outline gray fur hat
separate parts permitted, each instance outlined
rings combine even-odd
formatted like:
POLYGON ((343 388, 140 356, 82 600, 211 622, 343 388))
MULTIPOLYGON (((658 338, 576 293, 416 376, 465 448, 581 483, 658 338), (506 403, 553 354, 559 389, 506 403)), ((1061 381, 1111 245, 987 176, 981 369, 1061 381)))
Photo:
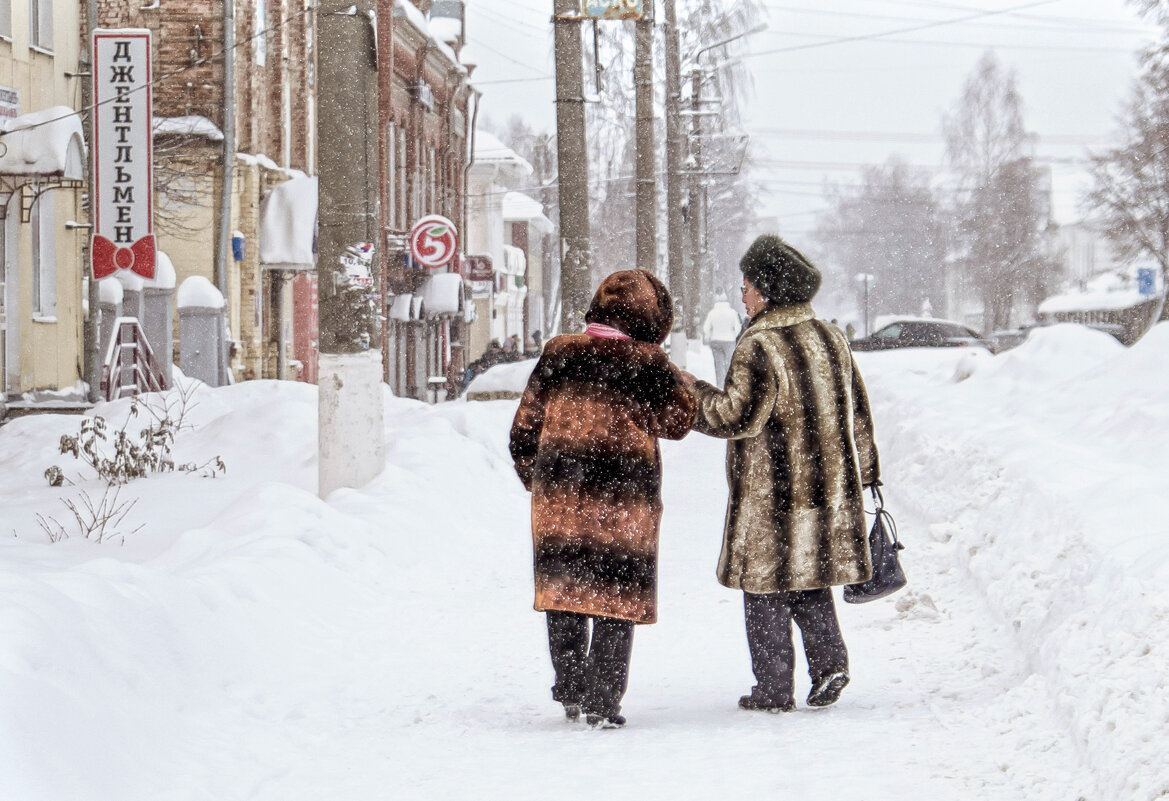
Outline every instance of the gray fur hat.
POLYGON ((740 267, 746 279, 757 288, 768 302, 781 306, 800 304, 810 302, 817 292, 821 283, 821 274, 800 252, 777 236, 766 234, 758 237, 747 250, 740 262, 740 267))

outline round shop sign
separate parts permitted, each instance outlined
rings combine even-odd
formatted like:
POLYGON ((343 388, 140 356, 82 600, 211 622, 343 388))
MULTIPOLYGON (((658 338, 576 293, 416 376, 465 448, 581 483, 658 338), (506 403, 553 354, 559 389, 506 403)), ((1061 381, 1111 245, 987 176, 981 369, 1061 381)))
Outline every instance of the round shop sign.
POLYGON ((457 252, 457 231, 451 220, 439 215, 429 215, 418 220, 411 230, 409 237, 409 251, 413 259, 426 268, 435 269, 445 266, 454 258, 457 252))

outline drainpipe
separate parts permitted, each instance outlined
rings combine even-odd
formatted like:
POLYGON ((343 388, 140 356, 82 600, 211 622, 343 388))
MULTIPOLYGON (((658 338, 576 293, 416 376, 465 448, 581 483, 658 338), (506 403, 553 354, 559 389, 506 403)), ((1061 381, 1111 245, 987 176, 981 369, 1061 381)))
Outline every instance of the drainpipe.
MULTIPOLYGON (((89 265, 84 265, 83 270, 89 274, 88 287, 88 316, 84 329, 84 352, 85 381, 89 384, 88 400, 95 404, 99 399, 99 388, 101 372, 100 336, 99 332, 100 290, 89 265)), ((84 49, 88 66, 80 71, 91 75, 83 78, 82 89, 83 107, 88 108, 93 100, 93 32, 98 25, 97 0, 86 0, 85 6, 87 33, 84 49)), ((91 224, 97 215, 94 203, 95 167, 92 152, 87 162, 87 200, 89 208, 89 217, 91 224)), ((86 139, 89 147, 93 147, 93 125, 94 113, 91 109, 83 118, 86 139)), ((4 376, 0 376, 0 389, 4 389, 4 376)), ((91 246, 84 251, 92 258, 91 246)), ((172 360, 174 354, 165 354, 165 358, 172 360)))
POLYGON ((463 172, 462 190, 463 194, 462 203, 462 233, 464 244, 464 250, 467 250, 466 244, 469 231, 468 227, 469 171, 475 163, 475 137, 481 94, 479 90, 470 86, 471 98, 474 102, 474 109, 472 113, 469 135, 469 154, 463 172))
POLYGON ((222 174, 217 238, 215 248, 215 283, 220 292, 227 298, 227 262, 231 248, 231 213, 235 147, 234 92, 234 9, 233 0, 223 0, 224 55, 223 68, 223 141, 222 174))

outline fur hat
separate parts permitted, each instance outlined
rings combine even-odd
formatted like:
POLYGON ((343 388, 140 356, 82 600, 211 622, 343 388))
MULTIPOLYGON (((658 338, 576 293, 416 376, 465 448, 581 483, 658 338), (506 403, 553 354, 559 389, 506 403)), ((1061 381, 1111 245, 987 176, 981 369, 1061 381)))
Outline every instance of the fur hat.
POLYGON ((662 282, 649 272, 639 269, 619 271, 611 274, 602 281, 585 316, 586 322, 608 325, 627 334, 633 339, 660 344, 665 341, 671 330, 673 322, 672 300, 668 291, 662 282))
POLYGON ((740 266, 745 278, 757 289, 769 303, 781 306, 800 304, 810 302, 817 292, 821 283, 821 274, 801 253, 777 236, 765 234, 755 240, 741 259, 740 266))

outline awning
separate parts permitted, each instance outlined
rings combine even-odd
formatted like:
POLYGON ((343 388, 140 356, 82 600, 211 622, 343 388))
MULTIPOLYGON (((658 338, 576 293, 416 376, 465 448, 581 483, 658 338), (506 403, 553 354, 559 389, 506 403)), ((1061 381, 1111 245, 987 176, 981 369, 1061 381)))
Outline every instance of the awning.
POLYGON ((389 314, 390 319, 399 322, 407 322, 411 321, 412 305, 413 296, 410 294, 402 294, 394 297, 391 303, 389 314))
POLYGON ((427 313, 432 316, 449 315, 455 315, 463 311, 463 280, 457 273, 440 273, 430 277, 424 286, 422 295, 427 313))
POLYGON ((55 106, 44 110, 18 116, 7 122, 0 137, 0 174, 59 178, 67 180, 84 180, 86 159, 81 120, 76 111, 66 106, 55 106))
POLYGON ((318 179, 314 177, 296 177, 277 185, 266 196, 260 205, 259 234, 259 261, 262 269, 279 270, 313 270, 316 263, 316 238, 318 203, 318 179))
POLYGON ((523 276, 526 274, 526 256, 523 250, 517 247, 509 245, 503 245, 504 257, 501 264, 496 265, 496 272, 510 275, 523 276))
POLYGON ((553 223, 544 213, 543 206, 535 199, 525 194, 512 191, 505 194, 502 205, 503 216, 504 222, 517 221, 528 222, 537 232, 544 235, 553 233, 554 227, 553 223))

